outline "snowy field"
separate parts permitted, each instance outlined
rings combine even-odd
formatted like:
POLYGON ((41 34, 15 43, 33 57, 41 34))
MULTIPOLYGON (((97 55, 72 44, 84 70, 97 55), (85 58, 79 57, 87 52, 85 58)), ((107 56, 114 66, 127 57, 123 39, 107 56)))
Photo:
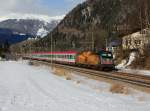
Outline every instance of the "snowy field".
POLYGON ((0 61, 0 111, 150 111, 150 94, 144 93, 137 91, 132 90, 132 93, 126 95, 124 94, 117 94, 109 92, 110 84, 105 83, 94 80, 88 79, 84 77, 76 76, 71 80, 67 80, 61 77, 54 75, 48 67, 44 66, 30 66, 25 62, 20 61, 16 62, 11 61, 5 62, 0 61), (80 80, 80 83, 75 82, 80 80))

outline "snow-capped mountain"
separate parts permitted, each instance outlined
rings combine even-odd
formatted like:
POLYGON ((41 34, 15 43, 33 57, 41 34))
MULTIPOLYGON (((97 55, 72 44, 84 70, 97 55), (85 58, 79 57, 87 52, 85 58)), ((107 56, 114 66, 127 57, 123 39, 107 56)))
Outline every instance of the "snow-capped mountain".
POLYGON ((43 29, 44 33, 47 32, 49 32, 58 24, 60 20, 54 20, 50 22, 47 22, 36 19, 10 19, 0 22, 0 28, 5 28, 14 30, 21 33, 28 34, 35 36, 43 36, 42 32, 41 32, 43 29), (42 35, 40 35, 39 31, 40 31, 42 35))
POLYGON ((30 34, 34 36, 42 36, 46 35, 46 32, 50 32, 64 17, 66 15, 59 16, 55 16, 53 17, 45 15, 28 14, 26 14, 12 13, 7 15, 1 16, 0 17, 0 28, 4 28, 16 30, 16 31, 27 34, 30 34), (45 32, 40 32, 43 31, 45 32), (41 34, 43 35, 40 35, 41 34))
POLYGON ((38 30, 36 35, 39 36, 43 37, 46 36, 49 32, 48 31, 43 28, 45 27, 43 27, 38 30))
POLYGON ((12 14, 10 15, 5 16, 1 17, 0 18, 0 27, 1 31, 3 28, 2 34, 3 32, 3 36, 0 32, 0 40, 6 40, 7 37, 7 41, 9 41, 7 32, 9 31, 6 31, 6 34, 4 30, 11 30, 12 34, 9 34, 9 37, 10 39, 11 37, 10 35, 12 35, 14 34, 22 37, 24 35, 28 35, 28 37, 27 38, 42 37, 46 36, 50 31, 54 29, 64 16, 48 17, 50 16, 40 15, 35 15, 27 14, 23 15, 19 14, 20 15, 16 14, 12 14))

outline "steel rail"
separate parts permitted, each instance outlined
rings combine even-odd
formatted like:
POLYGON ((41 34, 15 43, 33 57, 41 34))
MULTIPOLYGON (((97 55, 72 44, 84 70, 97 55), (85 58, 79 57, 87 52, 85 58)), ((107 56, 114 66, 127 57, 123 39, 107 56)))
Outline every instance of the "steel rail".
POLYGON ((53 65, 53 66, 57 67, 61 68, 60 67, 68 70, 72 70, 73 72, 77 72, 86 74, 95 76, 107 79, 109 79, 122 82, 128 83, 133 85, 140 86, 145 88, 149 88, 150 90, 150 76, 144 75, 133 74, 125 73, 120 74, 122 73, 120 72, 106 72, 94 70, 91 69, 81 68, 73 66, 61 64, 55 63, 51 64, 49 61, 45 61, 33 60, 41 63, 45 63, 49 65, 53 65))

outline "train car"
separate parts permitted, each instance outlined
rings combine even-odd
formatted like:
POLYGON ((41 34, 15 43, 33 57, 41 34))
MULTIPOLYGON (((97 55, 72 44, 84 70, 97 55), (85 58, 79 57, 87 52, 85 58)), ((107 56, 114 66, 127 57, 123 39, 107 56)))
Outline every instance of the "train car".
POLYGON ((114 67, 113 56, 111 52, 105 51, 100 51, 96 53, 91 51, 84 51, 79 53, 75 51, 63 51, 61 52, 35 52, 30 55, 32 59, 40 60, 51 61, 52 61, 56 63, 69 64, 80 66, 88 67, 92 67, 97 68, 102 70, 106 68, 111 70, 115 68, 114 67))
POLYGON ((35 52, 31 54, 31 58, 41 60, 54 61, 52 62, 64 63, 75 64, 75 57, 77 53, 78 52, 72 51, 64 51, 62 52, 35 52))

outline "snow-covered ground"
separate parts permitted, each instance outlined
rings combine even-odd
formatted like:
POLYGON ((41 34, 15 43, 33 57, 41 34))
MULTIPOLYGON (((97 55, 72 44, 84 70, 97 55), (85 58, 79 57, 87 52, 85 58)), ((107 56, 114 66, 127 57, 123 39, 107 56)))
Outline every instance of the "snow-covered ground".
POLYGON ((73 79, 69 81, 61 77, 52 74, 52 72, 49 67, 43 66, 30 66, 25 62, 20 61, 18 62, 9 61, 5 62, 0 61, 0 111, 150 111, 150 94, 134 91, 128 95, 120 94, 114 94, 109 91, 110 84, 105 83, 94 80, 89 79, 85 77, 74 75, 73 79), (75 81, 80 81, 79 83, 75 81))
POLYGON ((118 71, 121 72, 122 72, 134 74, 146 75, 150 76, 150 70, 145 70, 131 69, 127 68, 123 68, 118 71))
POLYGON ((136 54, 137 53, 134 52, 130 53, 129 58, 128 60, 121 60, 123 61, 119 64, 118 64, 116 68, 119 69, 123 69, 129 66, 130 64, 131 66, 131 64, 135 59, 136 54))
POLYGON ((134 69, 130 69, 129 67, 135 59, 136 54, 137 53, 133 52, 131 54, 130 52, 129 59, 127 60, 122 60, 122 62, 118 65, 115 67, 120 70, 118 71, 121 72, 122 72, 134 74, 148 75, 150 75, 150 70, 142 70, 134 69))

